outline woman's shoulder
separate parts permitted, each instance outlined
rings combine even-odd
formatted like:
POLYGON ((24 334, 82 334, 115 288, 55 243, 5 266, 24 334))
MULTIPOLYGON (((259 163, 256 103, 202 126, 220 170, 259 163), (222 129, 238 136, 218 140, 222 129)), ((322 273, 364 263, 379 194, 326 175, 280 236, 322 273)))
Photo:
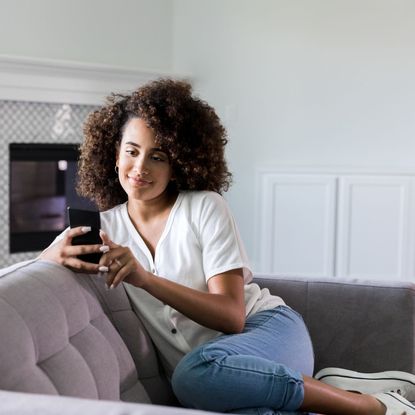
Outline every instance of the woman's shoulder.
POLYGON ((226 204, 225 199, 219 193, 212 191, 183 191, 182 194, 183 200, 188 203, 195 206, 200 205, 213 205, 226 204))
POLYGON ((218 193, 211 191, 186 191, 182 193, 182 200, 181 205, 185 212, 186 211, 194 218, 217 216, 229 215, 229 209, 226 200, 218 193))

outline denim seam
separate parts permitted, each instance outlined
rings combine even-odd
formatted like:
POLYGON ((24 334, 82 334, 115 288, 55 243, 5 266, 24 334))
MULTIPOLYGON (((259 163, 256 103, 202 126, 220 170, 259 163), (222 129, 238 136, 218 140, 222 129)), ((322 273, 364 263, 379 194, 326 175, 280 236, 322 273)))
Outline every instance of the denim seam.
MULTIPOLYGON (((274 373, 266 372, 255 370, 243 368, 244 369, 240 368, 220 363, 215 360, 210 360, 206 358, 204 351, 200 350, 200 355, 204 362, 207 363, 212 364, 216 366, 221 368, 225 368, 234 370, 239 371, 246 373, 246 372, 255 373, 262 375, 264 375, 270 377, 275 377, 281 379, 285 377, 288 378, 286 375, 279 375, 274 373)), ((288 377, 291 379, 297 382, 299 381, 302 382, 304 381, 301 379, 296 379, 292 377, 288 377)))

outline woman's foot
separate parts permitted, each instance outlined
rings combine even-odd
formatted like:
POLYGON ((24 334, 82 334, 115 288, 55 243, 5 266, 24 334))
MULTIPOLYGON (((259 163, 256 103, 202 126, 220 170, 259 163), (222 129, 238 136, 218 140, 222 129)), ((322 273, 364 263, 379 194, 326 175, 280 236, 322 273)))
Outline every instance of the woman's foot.
POLYGON ((326 368, 319 371, 314 377, 322 382, 336 387, 345 390, 368 394, 373 394, 381 392, 390 392, 397 393, 409 401, 415 401, 415 375, 406 372, 396 371, 390 371, 374 373, 364 373, 338 368, 326 368))

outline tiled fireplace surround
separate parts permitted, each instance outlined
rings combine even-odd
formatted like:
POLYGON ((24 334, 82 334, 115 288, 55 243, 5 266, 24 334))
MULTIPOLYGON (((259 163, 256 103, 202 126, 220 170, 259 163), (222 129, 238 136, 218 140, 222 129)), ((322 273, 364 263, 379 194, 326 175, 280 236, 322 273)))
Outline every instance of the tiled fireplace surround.
POLYGON ((128 69, 101 65, 6 56, 0 55, 0 268, 17 262, 35 257, 39 253, 33 252, 9 254, 9 143, 80 143, 82 139, 82 125, 88 113, 104 102, 104 98, 112 92, 125 93, 148 81, 163 76, 184 77, 178 74, 128 69))
POLYGON ((1 190, 0 197, 0 267, 24 260, 32 258, 38 253, 32 252, 13 254, 9 254, 9 143, 80 143, 82 139, 82 127, 85 116, 96 107, 89 105, 82 105, 4 100, 0 102, 0 186, 1 190))

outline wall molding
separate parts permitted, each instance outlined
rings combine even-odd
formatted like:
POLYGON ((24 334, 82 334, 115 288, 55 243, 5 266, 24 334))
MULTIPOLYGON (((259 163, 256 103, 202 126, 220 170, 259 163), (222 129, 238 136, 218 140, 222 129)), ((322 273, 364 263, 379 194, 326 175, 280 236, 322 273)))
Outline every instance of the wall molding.
POLYGON ((403 280, 408 279, 412 274, 411 265, 414 259, 412 248, 413 229, 411 192, 413 188, 414 178, 407 176, 383 176, 364 175, 360 176, 343 176, 339 178, 338 238, 336 275, 348 278, 359 278, 363 273, 366 278, 398 279, 403 280), (378 269, 374 265, 382 262, 386 258, 385 264, 378 269), (378 245, 384 246, 377 254, 373 253, 378 245), (362 263, 364 269, 367 265, 369 269, 362 271, 362 263), (378 224, 375 228, 373 222, 378 224), (388 205, 386 211, 384 205, 388 205))
POLYGON ((379 176, 409 175, 411 176, 415 175, 415 165, 403 166, 372 166, 350 165, 300 165, 279 163, 278 165, 270 164, 264 164, 257 168, 257 175, 272 174, 276 173, 283 174, 303 174, 336 175, 340 174, 345 175, 362 175, 360 174, 379 176))
POLYGON ((89 64, 79 62, 29 58, 23 57, 0 55, 0 100, 31 101, 37 102, 60 103, 91 105, 101 105, 106 97, 112 92, 126 93, 148 81, 161 77, 188 78, 190 77, 172 72, 167 72, 125 68, 99 64, 89 64))
POLYGON ((321 277, 332 277, 334 273, 335 229, 335 209, 336 177, 328 175, 297 175, 277 173, 263 173, 259 181, 257 227, 256 246, 259 272, 290 276, 321 277), (311 256, 304 255, 299 259, 296 249, 286 248, 300 245, 308 252, 314 252, 311 256), (316 225, 307 228, 302 225, 305 217, 316 225), (295 197, 294 206, 286 206, 286 195, 292 202, 295 197), (313 240, 306 230, 312 230, 312 235, 317 235, 317 240, 313 240), (308 196, 301 196, 304 189, 308 196))
POLYGON ((383 169, 376 172, 370 168, 359 169, 309 168, 288 169, 261 168, 257 171, 256 186, 255 247, 255 269, 263 273, 273 273, 281 275, 357 278, 389 280, 413 280, 415 275, 415 175, 408 169, 383 169))

